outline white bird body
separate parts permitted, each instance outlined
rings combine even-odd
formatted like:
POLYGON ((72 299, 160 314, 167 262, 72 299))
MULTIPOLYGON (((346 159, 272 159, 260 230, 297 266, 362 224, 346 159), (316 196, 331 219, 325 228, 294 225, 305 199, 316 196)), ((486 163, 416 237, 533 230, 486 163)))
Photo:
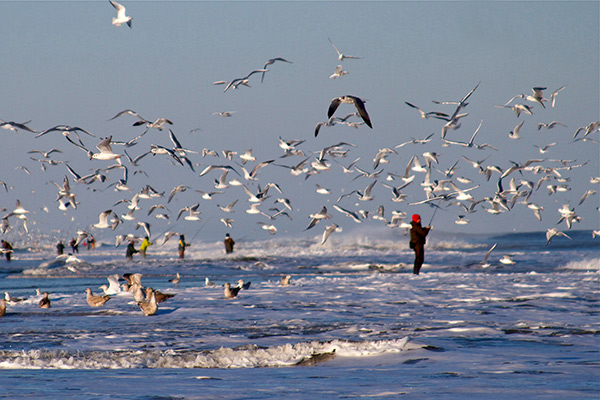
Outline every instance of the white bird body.
POLYGON ((118 27, 123 23, 127 24, 131 29, 132 25, 132 17, 126 16, 126 8, 122 5, 113 0, 109 0, 110 2, 117 11, 117 17, 113 17, 112 20, 112 24, 118 27))

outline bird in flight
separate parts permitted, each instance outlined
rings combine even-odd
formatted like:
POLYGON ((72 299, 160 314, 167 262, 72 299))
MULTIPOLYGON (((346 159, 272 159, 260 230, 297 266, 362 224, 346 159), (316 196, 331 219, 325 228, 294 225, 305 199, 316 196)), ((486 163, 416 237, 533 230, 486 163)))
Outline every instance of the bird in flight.
POLYGON ((112 19, 112 24, 118 27, 122 24, 125 23, 131 28, 132 28, 132 17, 126 16, 126 8, 122 5, 113 0, 109 0, 109 1, 113 7, 117 10, 117 17, 112 19))
POLYGON ((328 112, 328 118, 330 118, 335 112, 341 103, 354 104, 360 116, 367 125, 372 129, 372 124, 369 116, 366 110, 365 105, 363 100, 358 97, 350 95, 344 95, 346 96, 337 97, 332 100, 329 107, 328 112))

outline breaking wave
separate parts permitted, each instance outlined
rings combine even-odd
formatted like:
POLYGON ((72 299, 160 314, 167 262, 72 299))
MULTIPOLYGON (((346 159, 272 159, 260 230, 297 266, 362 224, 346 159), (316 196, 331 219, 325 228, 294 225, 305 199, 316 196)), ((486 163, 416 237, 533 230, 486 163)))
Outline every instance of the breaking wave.
POLYGON ((216 350, 199 352, 170 350, 162 351, 156 350, 86 351, 46 350, 12 351, 0 351, 0 369, 125 369, 148 368, 216 368, 220 369, 237 368, 283 367, 309 365, 330 360, 335 357, 356 357, 373 356, 389 353, 396 353, 405 350, 408 342, 408 337, 396 340, 366 341, 357 342, 342 340, 301 342, 296 344, 287 344, 265 348, 254 345, 232 348, 220 348, 216 350))

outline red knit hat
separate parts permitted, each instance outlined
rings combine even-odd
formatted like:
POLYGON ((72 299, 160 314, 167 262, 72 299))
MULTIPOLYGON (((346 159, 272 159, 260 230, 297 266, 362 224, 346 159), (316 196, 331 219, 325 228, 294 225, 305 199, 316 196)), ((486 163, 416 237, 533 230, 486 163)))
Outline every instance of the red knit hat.
POLYGON ((418 222, 422 219, 421 218, 419 214, 413 214, 412 217, 412 221, 417 222, 418 222))

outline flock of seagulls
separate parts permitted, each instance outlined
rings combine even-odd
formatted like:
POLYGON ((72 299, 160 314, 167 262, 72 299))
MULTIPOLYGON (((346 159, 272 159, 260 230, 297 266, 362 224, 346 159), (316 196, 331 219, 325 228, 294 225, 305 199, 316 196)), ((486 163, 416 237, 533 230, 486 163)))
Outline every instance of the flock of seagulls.
MULTIPOLYGON (((159 309, 158 305, 176 296, 174 293, 164 293, 149 287, 143 287, 142 282, 142 273, 124 273, 121 278, 117 273, 107 276, 108 285, 104 284, 98 287, 104 293, 95 295, 90 287, 84 290, 86 303, 91 307, 96 308, 104 307, 106 303, 116 296, 131 297, 144 316, 155 315, 159 309), (122 278, 125 282, 120 284, 122 278)), ((0 317, 4 316, 8 305, 22 302, 31 303, 38 303, 39 308, 48 309, 53 307, 48 292, 42 292, 36 288, 36 295, 30 299, 18 298, 12 296, 6 291, 4 298, 0 299, 0 317)), ((236 282, 238 286, 233 286, 227 281, 223 286, 224 299, 235 299, 241 290, 250 290, 251 282, 240 279, 236 282)), ((280 285, 288 287, 291 283, 291 275, 281 276, 280 285)), ((174 278, 168 281, 177 286, 182 277, 178 272, 174 278)), ((217 287, 207 276, 205 282, 206 288, 217 287)))
MULTIPOLYGON (((448 160, 443 152, 421 151, 420 147, 436 141, 442 148, 473 149, 488 153, 498 151, 500 136, 491 143, 482 143, 477 138, 486 128, 483 119, 473 132, 467 132, 466 139, 460 140, 461 127, 469 118, 469 103, 476 100, 478 84, 457 100, 431 100, 435 108, 449 107, 448 110, 425 110, 408 100, 403 103, 440 132, 438 139, 432 134, 380 149, 376 154, 366 155, 357 145, 344 141, 315 150, 306 139, 279 138, 280 154, 261 159, 250 149, 219 150, 183 145, 173 130, 178 122, 163 116, 148 120, 132 109, 119 111, 106 122, 133 117, 132 131, 142 128, 126 140, 116 140, 111 136, 100 138, 79 126, 59 125, 39 131, 33 128, 30 121, 22 123, 0 121, 0 128, 34 134, 37 139, 58 131, 66 140, 61 147, 58 138, 51 149, 30 149, 27 154, 36 154, 44 172, 63 169, 62 185, 50 180, 57 188, 56 206, 66 214, 78 208, 77 195, 83 186, 100 194, 109 188, 123 195, 122 199, 95 211, 98 221, 78 229, 77 237, 85 237, 92 230, 115 230, 121 226, 129 230, 129 234, 116 236, 116 245, 126 240, 141 240, 133 231, 141 230, 151 238, 153 219, 162 219, 168 226, 203 223, 205 214, 216 215, 227 229, 236 229, 235 213, 240 212, 260 218, 255 222, 270 235, 277 234, 280 219, 296 220, 299 216, 309 225, 303 230, 311 230, 323 221, 331 221, 323 227, 321 244, 325 244, 333 233, 341 231, 343 222, 350 220, 359 224, 368 220, 380 221, 384 226, 407 230, 410 226, 405 219, 411 206, 425 205, 456 214, 455 225, 468 225, 476 211, 499 215, 523 207, 532 211, 532 216, 539 221, 549 217, 546 210, 535 201, 537 197, 570 191, 570 174, 590 162, 547 157, 515 162, 509 154, 503 165, 487 164, 488 154, 475 160, 466 157, 448 160), (150 177, 143 167, 154 162, 155 157, 165 157, 170 169, 186 168, 202 179, 156 190, 151 179, 139 191, 131 187, 131 176, 150 177), (315 190, 323 199, 321 204, 313 204, 311 210, 301 212, 286 192, 290 185, 301 184, 338 168, 351 178, 341 193, 327 188, 327 178, 316 178, 315 190), (67 153, 67 147, 82 150, 90 163, 91 173, 79 173, 68 161, 56 159, 67 153), (278 182, 262 180, 265 170, 288 169, 292 178, 278 182), (195 194, 198 200, 182 205, 185 191, 195 194), (170 143, 167 147, 154 141, 169 136, 170 143), (389 203, 406 208, 391 211, 384 206, 389 203), (86 142, 94 140, 97 151, 92 151, 86 142), (248 204, 246 210, 239 210, 245 196, 248 204), (496 182, 494 189, 487 189, 487 181, 496 182), (218 199, 228 196, 236 197, 224 203, 218 199), (216 203, 211 210, 205 204, 212 201, 216 203), (460 176, 472 166, 474 172, 460 176), (402 152, 413 150, 407 159, 402 152), (129 154, 142 149, 135 157, 129 154), (127 207, 121 212, 116 208, 127 207)), ((514 110, 517 121, 506 129, 508 139, 517 143, 524 135, 531 135, 531 125, 538 131, 564 131, 570 128, 558 121, 531 123, 530 119, 540 109, 546 113, 559 105, 558 96, 567 86, 561 86, 548 96, 546 87, 536 85, 529 94, 519 93, 496 107, 514 110)), ((326 111, 327 121, 316 122, 315 137, 326 127, 330 129, 343 125, 359 129, 364 125, 373 130, 373 123, 366 107, 367 100, 355 95, 343 95, 332 98, 326 111), (352 113, 343 116, 334 116, 344 104, 353 105, 352 113)), ((224 92, 250 86, 250 78, 260 76, 262 84, 268 71, 276 66, 286 67, 294 62, 282 57, 273 57, 241 77, 212 82, 224 86, 224 92)), ((15 220, 28 232, 27 220, 33 216, 17 199, 17 206, 2 217, 1 231, 4 235, 12 230, 15 220)), ((600 121, 594 121, 575 130, 571 142, 586 141, 597 142, 600 121)), ((581 220, 573 204, 565 204, 558 212, 557 223, 570 229, 581 220)), ((112 0, 108 0, 117 11, 112 25, 126 24, 131 28, 132 17, 126 15, 125 7, 112 0)), ((329 39, 338 62, 362 59, 344 53, 329 39)), ((557 142, 538 144, 539 155, 552 154, 557 142)), ((591 188, 581 194, 578 207, 598 191, 591 188)), ((557 236, 569 237, 555 228, 549 228, 547 243, 557 236)), ((163 244, 179 233, 170 229, 161 235, 163 244)), ((348 73, 339 64, 331 77, 340 78, 348 73)), ((235 111, 212 113, 224 117, 231 117, 235 111)), ((600 177, 591 177, 590 184, 600 184, 600 177)), ((3 182, 4 191, 9 192, 9 185, 3 182)), ((199 228, 178 226, 178 230, 199 228)), ((155 301, 146 298, 150 308, 155 301)))

